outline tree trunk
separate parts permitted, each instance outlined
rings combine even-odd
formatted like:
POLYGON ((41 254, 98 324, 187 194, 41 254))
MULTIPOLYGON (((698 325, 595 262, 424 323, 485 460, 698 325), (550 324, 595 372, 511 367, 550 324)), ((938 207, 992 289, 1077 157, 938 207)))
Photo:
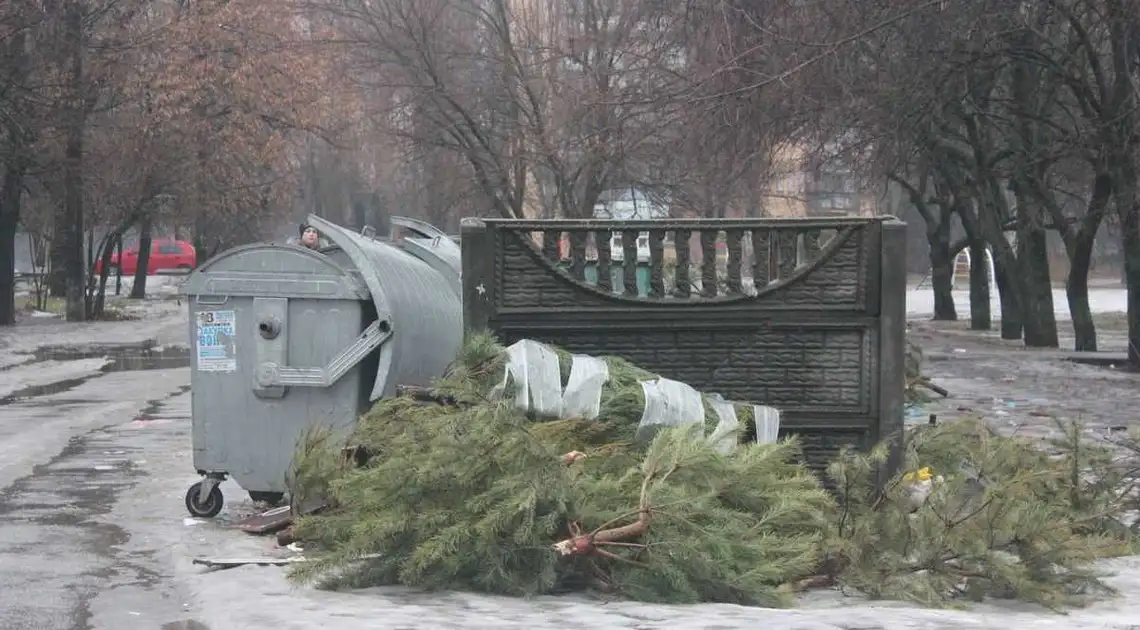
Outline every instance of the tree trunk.
POLYGON ((1091 311, 1088 294, 1088 276, 1095 239, 1081 233, 1075 240, 1074 246, 1069 253, 1070 267, 1066 282, 1066 295, 1075 336, 1074 350, 1079 351, 1097 352, 1097 343, 1095 325, 1091 311))
MULTIPOLYGON (((20 218, 26 163, 26 136, 18 121, 25 108, 18 98, 8 100, 7 123, 4 127, 6 150, 6 158, 3 162, 3 178, 0 182, 0 325, 11 325, 15 323, 15 244, 17 228, 20 218)), ((0 62, 5 68, 9 85, 20 86, 28 76, 27 30, 18 28, 9 37, 0 62)))
POLYGON ((99 254, 100 258, 99 273, 97 280, 97 286, 90 314, 91 318, 96 319, 100 318, 104 315, 106 302, 105 298, 107 281, 109 277, 111 258, 116 242, 121 239, 121 234, 113 232, 104 237, 100 245, 99 254))
POLYGON ((927 223, 927 238, 930 248, 931 276, 934 299, 934 308, 933 321, 957 321, 957 314, 952 291, 953 285, 954 258, 950 244, 950 228, 949 221, 945 218, 936 226, 932 227, 927 223))
POLYGON ((1026 347, 1060 347, 1052 294, 1052 288, 1047 251, 1046 234, 1043 228, 1019 230, 1017 242, 1020 272, 1016 284, 1021 290, 1020 300, 1024 329, 1024 339, 1026 347))
POLYGON ((68 232, 66 214, 66 208, 64 204, 60 204, 55 208, 51 239, 49 245, 49 258, 50 262, 45 282, 47 292, 49 297, 61 297, 66 295, 66 267, 68 232))
POLYGON ((1129 368, 1140 372, 1140 191, 1138 185, 1136 169, 1129 156, 1121 156, 1116 161, 1117 166, 1114 174, 1114 203, 1120 224, 1124 262, 1125 282, 1127 290, 1128 353, 1129 368))
POLYGON ((1128 365, 1134 370, 1140 370, 1140 205, 1133 203, 1128 210, 1121 210, 1126 216, 1122 217, 1122 243, 1124 252, 1127 293, 1128 347, 1128 365))
POLYGON ((986 261, 988 257, 985 241, 975 239, 970 242, 970 290, 971 330, 991 330, 992 324, 990 281, 990 269, 986 261))
POLYGON ((1022 335, 1023 322, 1020 301, 1015 284, 1010 277, 1011 272, 1006 261, 1002 260, 1002 256, 995 256, 995 281, 999 294, 1001 317, 1001 338, 1009 340, 1021 339, 1022 335))
POLYGON ((121 295, 121 288, 122 272, 121 265, 123 257, 123 241, 122 234, 119 234, 116 239, 115 244, 115 251, 120 264, 115 265, 115 295, 117 296, 121 295))
POLYGON ((152 220, 147 216, 141 220, 138 253, 138 261, 134 277, 134 282, 129 296, 133 299, 144 299, 146 295, 146 286, 149 256, 151 249, 152 220))
POLYGON ((23 183, 23 166, 15 159, 9 159, 5 169, 3 182, 0 186, 0 325, 11 325, 15 323, 15 240, 20 211, 23 183))
POLYGON ((83 237, 84 233, 83 180, 83 138, 86 126, 85 77, 83 65, 83 11, 77 0, 73 0, 67 4, 65 36, 69 47, 71 68, 68 115, 64 155, 64 214, 66 218, 64 252, 66 295, 66 317, 68 321, 83 321, 86 317, 85 285, 87 276, 84 264, 83 237))

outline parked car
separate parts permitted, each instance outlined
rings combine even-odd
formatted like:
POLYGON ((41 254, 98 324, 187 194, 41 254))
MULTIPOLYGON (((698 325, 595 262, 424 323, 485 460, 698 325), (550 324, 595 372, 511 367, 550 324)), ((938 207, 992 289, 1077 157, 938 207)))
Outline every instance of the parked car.
MULTIPOLYGON (((196 266, 196 251, 191 243, 184 241, 164 239, 152 240, 147 269, 149 276, 165 270, 182 269, 188 270, 196 266)), ((137 246, 123 250, 121 263, 117 253, 113 253, 110 259, 110 273, 114 273, 116 267, 119 267, 124 275, 133 275, 136 271, 139 259, 139 252, 137 246)), ((95 273, 101 273, 102 267, 102 261, 98 260, 95 266, 95 273)))

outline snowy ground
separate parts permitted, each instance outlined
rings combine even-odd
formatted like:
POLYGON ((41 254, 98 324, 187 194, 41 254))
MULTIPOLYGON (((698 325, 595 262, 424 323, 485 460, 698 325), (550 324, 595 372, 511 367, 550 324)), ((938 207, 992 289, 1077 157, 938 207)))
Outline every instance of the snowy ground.
MULTIPOLYGON (((0 628, 15 630, 158 628, 165 630, 309 630, 320 627, 372 630, 474 628, 709 629, 725 630, 766 626, 798 630, 1006 629, 1030 624, 1075 630, 1135 629, 1140 621, 1140 557, 1104 563, 1122 596, 1061 617, 1022 605, 984 605, 968 611, 936 611, 895 604, 873 604, 833 592, 811 593, 795 611, 705 605, 684 607, 592 602, 573 598, 543 598, 530 601, 459 594, 421 594, 398 589, 378 589, 349 593, 328 593, 287 585, 281 568, 250 566, 210 573, 190 563, 194 557, 257 557, 294 555, 266 538, 246 536, 227 527, 254 508, 231 481, 223 485, 228 507, 214 522, 188 519, 182 504, 184 490, 197 479, 190 458, 189 369, 106 372, 103 358, 34 361, 37 346, 67 344, 185 344, 185 304, 158 299, 140 305, 142 320, 75 325, 44 318, 30 318, 0 333, 0 628), (68 387, 13 399, 12 393, 62 382, 68 387)), ((1042 406, 1108 426, 1131 422, 1118 411, 1140 405, 1136 377, 1068 363, 973 334, 916 322, 914 334, 929 349, 931 374, 953 394, 930 409, 944 418, 976 410, 1002 418, 1011 426, 1047 423, 1033 412, 1042 406)), ((923 316, 922 292, 912 293, 909 311, 918 320, 923 316)), ((1116 297, 1104 297, 1103 310, 1119 310, 1116 297)))
MULTIPOLYGON (((1089 292, 1090 307, 1094 313, 1123 312, 1127 310, 1126 291, 1121 288, 1091 288, 1089 292)), ((933 314, 933 294, 929 286, 918 288, 912 286, 907 292, 908 316, 917 317, 929 316, 933 314)), ((1067 321, 1071 320, 1064 289, 1053 289, 1054 310, 1058 321, 1067 321)), ((969 318, 970 301, 968 290, 960 290, 952 292, 959 317, 969 318)), ((991 312, 996 319, 1000 313, 1000 302, 996 292, 991 290, 991 312)))

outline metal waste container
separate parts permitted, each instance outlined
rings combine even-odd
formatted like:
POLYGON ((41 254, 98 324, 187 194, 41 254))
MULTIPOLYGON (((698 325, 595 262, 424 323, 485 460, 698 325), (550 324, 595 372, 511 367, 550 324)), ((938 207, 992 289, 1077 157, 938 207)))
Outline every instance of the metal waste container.
POLYGON ((349 429, 374 400, 394 394, 397 385, 428 385, 451 363, 463 339, 457 244, 446 238, 439 241, 421 225, 401 241, 385 242, 357 234, 311 215, 308 220, 332 245, 317 252, 295 245, 259 244, 236 247, 213 258, 191 273, 185 285, 190 311, 193 456, 194 466, 203 479, 191 486, 186 495, 186 508, 197 517, 214 517, 224 504, 218 485, 229 475, 256 500, 280 503, 286 490, 285 481, 300 439, 315 425, 337 430, 349 429))

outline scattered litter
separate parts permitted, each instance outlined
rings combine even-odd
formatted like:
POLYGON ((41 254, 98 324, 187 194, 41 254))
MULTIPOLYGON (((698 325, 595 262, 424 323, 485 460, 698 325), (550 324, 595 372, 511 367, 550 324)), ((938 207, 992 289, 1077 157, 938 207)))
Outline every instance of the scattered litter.
POLYGON ((285 547, 290 550, 298 553, 303 552, 303 547, 294 541, 285 547))
POLYGON ((285 505, 262 512, 240 520, 235 524, 238 529, 251 534, 265 534, 272 533, 287 527, 292 523, 293 519, 290 506, 285 505))
POLYGON ((926 411, 921 405, 908 405, 905 409, 905 422, 910 423, 923 422, 926 418, 926 411))
MULTIPOLYGON (((193 564, 204 566, 211 569, 228 569, 246 565, 269 566, 285 566, 299 563, 308 562, 307 558, 303 556, 294 556, 285 558, 196 558, 192 560, 193 564)), ((381 554, 364 554, 357 559, 364 560, 379 558, 381 554)))
POLYGON ((183 526, 194 526, 203 522, 198 519, 192 518, 186 517, 188 518, 183 518, 183 526))
POLYGON ((137 419, 130 422, 129 426, 136 428, 148 427, 150 426, 168 424, 172 422, 170 419, 137 419))
POLYGON ((205 566, 212 569, 228 569, 246 565, 271 566, 284 566, 307 561, 306 557, 300 556, 285 558, 248 558, 244 559, 234 558, 230 559, 224 558, 195 558, 192 562, 193 564, 205 566))

